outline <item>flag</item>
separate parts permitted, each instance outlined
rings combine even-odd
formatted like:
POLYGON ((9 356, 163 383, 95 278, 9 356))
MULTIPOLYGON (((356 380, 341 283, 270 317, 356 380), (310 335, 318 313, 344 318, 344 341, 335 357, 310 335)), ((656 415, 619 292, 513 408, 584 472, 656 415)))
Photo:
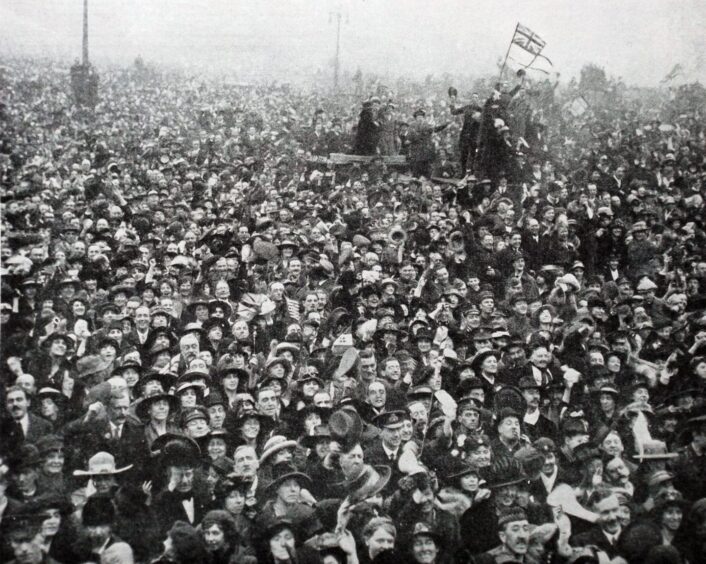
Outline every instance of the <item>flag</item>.
POLYGON ((568 111, 575 117, 580 117, 589 107, 589 105, 583 97, 579 96, 573 100, 568 104, 568 111))
POLYGON ((681 64, 677 63, 670 71, 660 82, 661 84, 665 84, 670 82, 679 76, 683 74, 683 68, 681 64))
POLYGON ((287 304, 287 309, 289 317, 299 322, 300 317, 299 302, 296 301, 285 296, 286 306, 287 304))
POLYGON ((512 40, 512 43, 535 55, 538 55, 546 45, 545 41, 531 30, 523 25, 518 23, 512 40))

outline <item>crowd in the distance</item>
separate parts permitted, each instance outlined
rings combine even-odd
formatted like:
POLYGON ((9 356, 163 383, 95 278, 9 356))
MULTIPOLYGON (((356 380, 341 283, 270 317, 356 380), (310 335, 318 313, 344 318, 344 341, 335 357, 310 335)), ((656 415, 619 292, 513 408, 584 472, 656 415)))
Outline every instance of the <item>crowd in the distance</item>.
POLYGON ((0 175, 2 203, 0 490, 0 561, 24 563, 321 563, 412 562, 431 564, 642 562, 698 563, 706 560, 706 266, 704 221, 705 125, 694 114, 666 123, 616 104, 573 114, 554 100, 552 88, 525 80, 462 96, 416 85, 407 92, 374 92, 369 99, 320 95, 285 86, 246 88, 182 76, 115 69, 100 72, 99 103, 93 111, 72 106, 66 67, 40 61, 12 60, 0 71, 0 175), (370 162, 330 163, 330 153, 374 155, 370 162))

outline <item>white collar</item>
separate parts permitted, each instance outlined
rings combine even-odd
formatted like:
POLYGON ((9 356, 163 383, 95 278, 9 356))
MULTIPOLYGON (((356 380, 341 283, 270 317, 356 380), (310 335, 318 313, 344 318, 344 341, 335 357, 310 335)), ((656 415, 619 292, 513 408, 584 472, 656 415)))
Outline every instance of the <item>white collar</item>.
POLYGON ((558 474, 558 466, 555 465, 554 470, 552 474, 548 476, 541 472, 540 473, 540 477, 547 491, 551 491, 552 489, 558 474))
POLYGON ((524 422, 529 424, 534 425, 536 424, 538 420, 540 415, 540 411, 538 409, 532 413, 526 412, 523 418, 524 422))
POLYGON ((29 413, 25 413, 25 414, 19 421, 20 426, 22 427, 23 431, 26 434, 28 432, 29 426, 29 413))

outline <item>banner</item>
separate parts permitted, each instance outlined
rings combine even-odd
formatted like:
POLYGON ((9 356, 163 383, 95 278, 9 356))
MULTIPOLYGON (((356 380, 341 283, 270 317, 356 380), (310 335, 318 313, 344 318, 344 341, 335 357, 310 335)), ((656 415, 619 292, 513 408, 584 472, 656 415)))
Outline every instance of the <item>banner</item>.
POLYGON ((512 41, 512 43, 535 55, 539 55, 544 47, 546 46, 546 42, 539 37, 538 35, 528 28, 518 23, 512 41))

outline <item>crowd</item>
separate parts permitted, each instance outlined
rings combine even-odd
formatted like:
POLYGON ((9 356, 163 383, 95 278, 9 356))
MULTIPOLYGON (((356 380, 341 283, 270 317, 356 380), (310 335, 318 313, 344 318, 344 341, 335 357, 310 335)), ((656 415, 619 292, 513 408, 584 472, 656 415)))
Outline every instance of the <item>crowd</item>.
POLYGON ((245 87, 167 73, 137 74, 129 69, 100 70, 97 107, 77 108, 70 99, 67 68, 45 61, 11 60, 0 71, 0 173, 2 209, 0 488, 0 561, 24 563, 426 563, 697 563, 706 560, 706 266, 704 220, 704 124, 693 113, 666 125, 649 113, 608 106, 574 115, 554 99, 552 87, 521 78, 477 92, 375 91, 366 100, 304 92, 290 86, 245 87), (332 152, 370 156, 339 165, 325 158, 332 152))

